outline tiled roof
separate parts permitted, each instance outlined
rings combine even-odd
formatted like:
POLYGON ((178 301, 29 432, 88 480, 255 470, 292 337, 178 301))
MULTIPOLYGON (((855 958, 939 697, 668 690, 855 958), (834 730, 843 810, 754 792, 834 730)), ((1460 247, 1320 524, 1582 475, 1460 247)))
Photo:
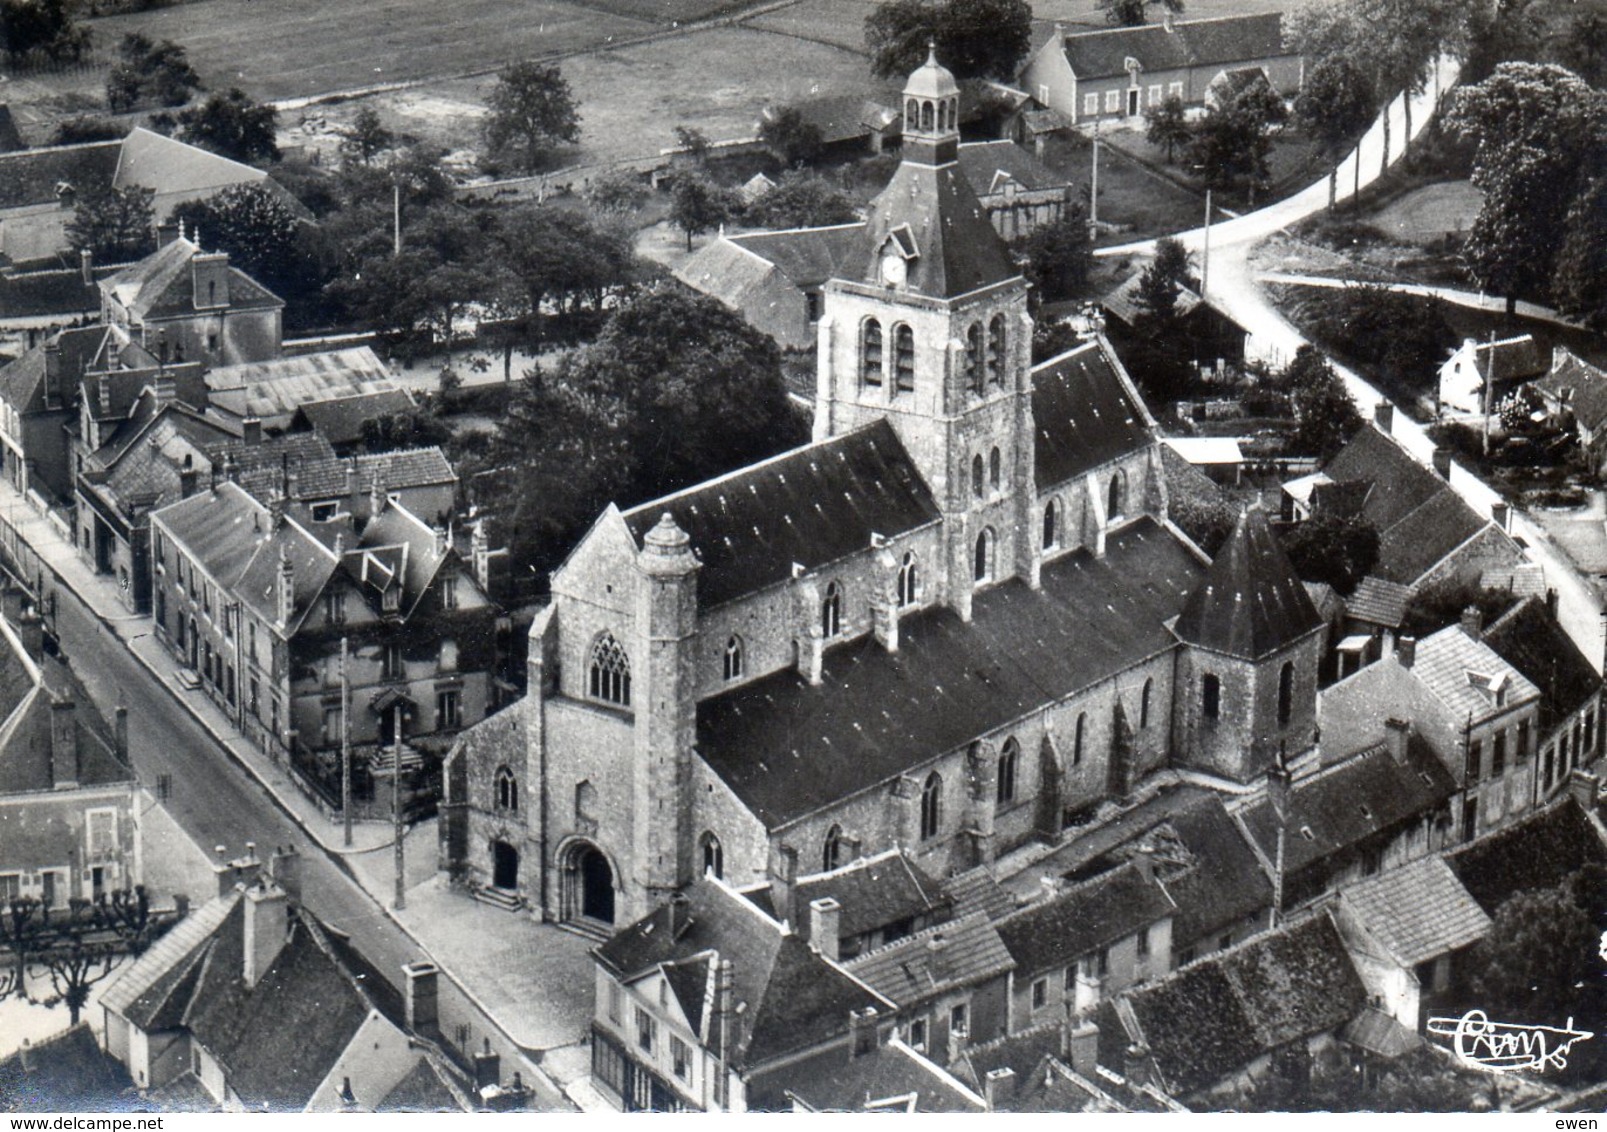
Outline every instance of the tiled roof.
POLYGON ((1590 821, 1573 800, 1565 797, 1511 825, 1481 837, 1449 853, 1447 861, 1461 883, 1485 911, 1492 915, 1507 898, 1518 892, 1554 887, 1576 870, 1588 863, 1607 863, 1607 850, 1590 821))
MULTIPOLYGON (((37 318, 52 316, 59 320, 98 313, 101 303, 98 285, 84 283, 80 269, 30 271, 24 273, 0 275, 0 318, 37 318)), ((10 224, 0 219, 0 255, 9 243, 10 224)))
POLYGON ((1366 1006, 1369 997, 1330 918, 1323 913, 1291 926, 1259 935, 1234 948, 1188 966, 1157 982, 1132 989, 1126 996, 1165 1085, 1173 1095, 1185 1095, 1211 1085, 1264 1054, 1289 1042, 1342 1027, 1366 1006))
POLYGON ((1136 865, 1129 864, 1011 914, 997 925, 999 933, 1022 978, 1030 978, 1046 970, 1066 966, 1082 956, 1148 928, 1151 924, 1174 915, 1176 906, 1162 887, 1136 865))
MULTIPOLYGON (((59 348, 60 371, 63 388, 51 391, 58 404, 71 404, 79 385, 85 368, 100 354, 107 339, 119 337, 116 330, 104 325, 63 330, 52 339, 59 348)), ((0 399, 19 413, 37 412, 45 408, 46 343, 42 342, 0 369, 0 399)))
POLYGON ((180 471, 187 457, 199 473, 206 466, 200 457, 207 447, 228 441, 230 433, 187 407, 175 402, 162 406, 154 418, 141 424, 129 440, 115 436, 103 452, 109 463, 95 460, 107 474, 98 488, 127 514, 132 514, 135 506, 160 506, 181 497, 180 471))
POLYGON ((1489 380, 1493 369, 1493 377, 1496 382, 1519 380, 1535 377, 1546 372, 1551 361, 1530 334, 1493 342, 1474 342, 1474 363, 1480 376, 1489 380))
POLYGON ((324 435, 335 445, 347 445, 363 440, 365 422, 387 416, 409 412, 414 406, 414 400, 404 388, 378 389, 354 395, 306 402, 301 405, 298 414, 313 429, 324 435))
POLYGON ((1015 908, 1015 902, 986 866, 977 867, 949 878, 942 882, 943 890, 953 905, 954 914, 957 918, 979 912, 992 920, 997 920, 1015 908))
POLYGON ((979 1113, 987 1110, 981 1098, 949 1074, 896 1038, 858 1057, 843 1060, 824 1073, 818 1070, 789 1079, 787 1091, 812 1112, 839 1112, 979 1113))
POLYGON ((813 951, 800 937, 787 931, 743 897, 715 879, 706 878, 687 889, 685 904, 676 909, 665 905, 621 931, 593 952, 601 964, 620 977, 631 980, 662 965, 713 952, 732 963, 735 1029, 730 1058, 733 1064, 752 1067, 786 1054, 801 1051, 847 1032, 850 1012, 870 1007, 885 1013, 892 1005, 813 951), (684 917, 679 931, 671 930, 671 913, 684 917))
MULTIPOLYGON (((828 144, 861 138, 867 135, 872 127, 881 128, 899 120, 901 116, 896 109, 858 95, 846 94, 811 97, 790 104, 787 108, 797 110, 804 122, 820 129, 822 141, 828 144)), ((781 107, 765 107, 761 114, 761 123, 773 120, 781 107)))
POLYGON ((1040 491, 1050 489, 1099 466, 1154 444, 1153 422, 1116 358, 1102 342, 1095 340, 1035 366, 1032 370, 1036 481, 1040 491))
MULTIPOLYGON (((773 303, 779 301, 769 293, 776 287, 775 276, 785 274, 778 265, 729 236, 723 236, 707 243, 674 270, 675 277, 695 290, 715 298, 737 311, 754 312, 760 303, 773 303)), ((806 255, 801 257, 807 265, 811 257, 807 254, 818 246, 817 230, 805 230, 790 241, 805 249, 806 255)), ((802 287, 808 284, 799 280, 788 280, 793 286, 802 287)), ((814 273, 814 268, 807 268, 809 275, 814 273)))
POLYGON ((1393 1060, 1410 1053, 1422 1046, 1422 1040, 1415 1031, 1403 1025, 1387 1013, 1373 1006, 1368 1006, 1340 1030, 1341 1039, 1369 1053, 1387 1060, 1393 1060))
MULTIPOLYGON (((1138 295, 1144 273, 1140 272, 1131 276, 1115 289, 1099 301, 1108 313, 1129 327, 1136 327, 1146 311, 1138 302, 1138 295)), ((1176 297, 1174 307, 1175 313, 1180 316, 1191 314, 1201 305, 1201 297, 1190 288, 1180 285, 1175 288, 1176 297)))
POLYGON ((1038 591, 1017 579, 977 593, 970 623, 946 607, 923 610, 900 621, 900 651, 890 654, 870 635, 826 651, 821 685, 813 686, 794 670, 782 671, 699 704, 697 751, 761 822, 774 829, 844 797, 911 771, 933 758, 1176 645, 1164 622, 1175 614, 1199 576, 1200 564, 1167 530, 1144 518, 1111 535, 1104 559, 1082 549, 1044 565, 1038 591))
POLYGON ((1607 373, 1580 358, 1564 347, 1558 347, 1554 352, 1552 366, 1548 372, 1533 382, 1534 386, 1554 400, 1570 407, 1577 422, 1592 430, 1599 428, 1607 418, 1607 373))
POLYGON ((432 1058, 420 1055, 407 1074, 374 1107, 374 1112, 464 1112, 464 1101, 449 1082, 448 1072, 432 1058))
POLYGON ((891 237, 915 251, 909 262, 906 286, 913 294, 930 298, 954 298, 1021 275, 957 162, 934 166, 905 161, 898 166, 885 189, 869 205, 865 230, 855 252, 848 256, 840 278, 864 284, 877 284, 881 250, 891 237))
POLYGON ((1067 179, 1056 174, 1028 150, 1009 140, 963 143, 958 150, 959 165, 972 189, 979 198, 1003 192, 1000 177, 1016 182, 1023 191, 1067 188, 1067 179))
POLYGON ((1540 690, 1542 726, 1555 726, 1600 693, 1602 688, 1601 677, 1557 619, 1550 615, 1543 600, 1532 597, 1525 599, 1483 631, 1483 641, 1487 645, 1540 690))
POLYGON ((1159 24, 1065 35, 1064 52, 1075 75, 1082 80, 1126 75, 1126 59, 1135 58, 1146 73, 1249 62, 1295 54, 1283 41, 1280 13, 1173 22, 1171 29, 1159 24))
POLYGON ((80 194, 111 187, 121 146, 119 141, 103 141, 74 145, 31 149, 0 155, 0 211, 41 204, 54 204, 57 200, 57 185, 69 184, 80 194))
POLYGON ((806 920, 811 901, 828 897, 837 900, 840 906, 839 936, 849 938, 909 919, 935 913, 947 906, 948 902, 938 882, 931 878, 901 849, 893 849, 825 873, 799 877, 795 883, 799 920, 806 920))
POLYGON ((135 127, 119 145, 120 155, 115 174, 115 187, 140 186, 163 196, 178 194, 198 195, 230 185, 261 182, 268 178, 264 171, 141 127, 135 127))
POLYGON ((1341 890, 1343 900, 1352 907, 1374 936, 1400 964, 1409 968, 1472 944, 1489 932, 1490 920, 1441 857, 1431 855, 1355 883, 1341 890))
MULTIPOLYGON (((219 410, 237 418, 255 417, 282 427, 299 410, 317 403, 352 397, 359 394, 397 391, 389 371, 369 346, 216 367, 207 374, 207 385, 212 392, 211 403, 219 410)), ((410 407, 412 400, 402 393, 410 407)))
POLYGON ((1259 506, 1242 514, 1235 529, 1184 606, 1174 631, 1182 641, 1252 661, 1288 646, 1322 625, 1321 619, 1259 506))
POLYGON ((880 420, 864 428, 794 450, 730 475, 626 511, 623 516, 638 544, 666 511, 690 537, 692 549, 702 564, 697 583, 699 606, 705 610, 792 578, 795 563, 811 571, 870 547, 872 533, 894 538, 939 519, 931 493, 889 423, 880 420))
POLYGON ((1476 513, 1435 471, 1420 464, 1388 436, 1370 424, 1360 429, 1323 469, 1334 482, 1369 482, 1372 486, 1360 513, 1380 531, 1380 554, 1373 571, 1387 581, 1410 585, 1491 523, 1476 513))
POLYGON ((1054 1021, 1026 1029, 980 1044, 967 1046, 954 1070, 972 1087, 980 1090, 991 1071, 1008 1068, 1012 1070, 1018 1085, 1032 1070, 1041 1065, 1046 1058, 1059 1056, 1063 1046, 1062 1022, 1054 1021))
MULTIPOLYGON (((195 288, 191 267, 192 259, 204 253, 193 241, 179 236, 147 257, 100 282, 101 291, 110 293, 139 320, 191 315, 197 311, 195 288)), ((233 266, 228 271, 228 310, 235 311, 282 307, 284 302, 233 266)))
POLYGON ((903 1009, 915 1006, 952 989, 976 986, 1002 976, 1016 966, 995 927, 980 914, 941 924, 859 956, 845 964, 853 974, 903 1009))
POLYGON ((1180 869, 1157 864, 1157 877, 1178 908, 1173 923, 1174 948, 1206 937, 1253 914, 1270 909, 1272 893, 1270 881, 1252 849, 1218 797, 1213 795, 1174 813, 1164 827, 1188 853, 1190 861, 1180 869))
MULTIPOLYGON (((63 667, 51 675, 49 660, 37 666, 25 660, 8 635, 0 640, 0 744, 0 795, 53 789, 52 750, 52 700, 60 697, 75 703, 74 724, 77 730, 79 761, 77 781, 83 787, 134 783, 134 772, 117 759, 112 748, 95 726, 95 706, 80 683, 63 667)), ((20 840, 30 832, 25 822, 17 824, 7 835, 20 840)), ((48 821, 35 829, 35 833, 51 827, 48 821)))
POLYGON ((1524 675, 1504 660, 1487 644, 1471 637, 1458 625, 1451 625, 1417 642, 1413 672, 1435 696, 1441 700, 1457 718, 1481 719, 1538 697, 1539 691, 1524 675))
MULTIPOLYGON (((1290 875, 1403 823, 1419 821, 1455 795, 1458 784, 1420 733, 1414 731, 1408 738, 1406 760, 1399 764, 1385 745, 1360 752, 1293 784, 1284 851, 1285 869, 1290 875)), ((1240 813, 1241 820, 1267 859, 1275 857, 1277 821, 1269 802, 1263 796, 1240 813)))
POLYGON ((1388 628, 1399 628, 1404 622, 1407 610, 1413 595, 1411 587, 1388 581, 1369 574, 1361 580, 1345 603, 1346 612, 1352 618, 1388 628))
POLYGON ((697 955, 681 961, 665 963, 662 968, 665 978, 683 1013, 694 1032, 701 1032, 704 1006, 710 989, 710 979, 714 972, 708 955, 697 955))
POLYGON ((124 1067, 102 1050, 88 1022, 83 1022, 0 1059, 0 1111, 27 1114, 55 1112, 117 1112, 144 1108, 124 1067))

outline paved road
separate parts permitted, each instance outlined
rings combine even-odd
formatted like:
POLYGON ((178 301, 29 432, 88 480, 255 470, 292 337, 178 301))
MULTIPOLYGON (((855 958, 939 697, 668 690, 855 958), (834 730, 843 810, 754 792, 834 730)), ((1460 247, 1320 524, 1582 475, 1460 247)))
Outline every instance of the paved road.
MULTIPOLYGON (((423 957, 421 951, 342 867, 301 831, 275 801, 191 716, 70 589, 58 585, 55 627, 63 652, 97 704, 109 718, 119 700, 129 705, 129 751, 140 782, 155 793, 159 774, 169 774, 172 786, 167 809, 180 826, 206 851, 223 844, 233 857, 243 852, 245 841, 255 841, 261 854, 275 845, 296 845, 302 854, 301 878, 304 904, 325 922, 350 933, 360 952, 385 975, 398 981, 401 964, 423 957)), ((520 1052, 498 1032, 450 979, 440 983, 441 1030, 446 1039, 476 1050, 487 1037, 502 1059, 505 1079, 522 1064, 520 1052)), ((526 1071, 522 1078, 536 1089, 538 1108, 572 1112, 573 1106, 536 1074, 526 1071)), ((197 901, 212 894, 195 893, 197 901)))

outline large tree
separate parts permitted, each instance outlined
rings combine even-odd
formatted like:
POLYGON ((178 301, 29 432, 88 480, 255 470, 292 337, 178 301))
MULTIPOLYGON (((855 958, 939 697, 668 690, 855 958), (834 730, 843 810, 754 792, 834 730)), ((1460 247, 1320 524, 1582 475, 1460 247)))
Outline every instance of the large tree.
POLYGON ((1558 1026, 1577 1011, 1579 982, 1601 978, 1596 966, 1597 930, 1566 889, 1560 888, 1514 893, 1496 911, 1490 932, 1473 952, 1473 986, 1492 1018, 1558 1026))
POLYGON ((199 106, 184 110, 177 117, 178 133, 182 140, 241 162, 258 162, 277 161, 280 155, 276 142, 277 114, 272 106, 257 103, 238 88, 231 88, 227 93, 213 93, 199 106))
POLYGON ((365 167, 371 165, 376 157, 394 144, 395 136, 386 126, 375 108, 366 104, 358 110, 346 132, 340 147, 347 160, 355 162, 365 167))
MULTIPOLYGON (((1375 111, 1375 98, 1369 74, 1347 55, 1335 55, 1323 59, 1313 66, 1294 104, 1295 117, 1300 126, 1321 145, 1330 162, 1329 211, 1335 208, 1339 165, 1345 153, 1358 139, 1371 121, 1375 111)), ((1357 159, 1355 173, 1359 187, 1360 163, 1357 159)))
POLYGON ((1575 198, 1564 221, 1563 239, 1557 254, 1556 267, 1552 280, 1552 292, 1557 306, 1563 313, 1583 320, 1596 331, 1607 330, 1607 174, 1589 179, 1584 189, 1575 198))
POLYGON ((184 48, 170 40, 154 42, 140 32, 125 33, 118 49, 120 60, 109 73, 106 85, 107 102, 111 111, 122 112, 144 103, 167 107, 183 105, 201 85, 201 80, 189 62, 184 48))
POLYGON ((1207 185, 1219 191, 1244 186, 1252 206, 1257 189, 1265 185, 1270 174, 1269 158, 1271 149, 1270 130, 1287 119, 1287 110, 1282 100, 1263 78, 1259 78, 1225 102, 1211 109, 1197 127, 1190 148, 1190 158, 1201 170, 1207 185))
POLYGON ((1032 11, 1026 0, 884 0, 865 19, 865 40, 872 57, 872 71, 878 78, 902 80, 926 60, 929 44, 935 45, 936 58, 959 79, 993 79, 1012 82, 1031 45, 1032 11))
POLYGON ((1186 116, 1184 104, 1179 96, 1174 95, 1157 104, 1151 106, 1145 111, 1146 137, 1151 144, 1165 149, 1167 164, 1173 163, 1176 146, 1187 144, 1192 137, 1192 131, 1186 116))
POLYGON ((80 197, 65 232, 71 248, 90 251, 95 261, 106 263, 125 263, 140 258, 155 249, 154 191, 134 186, 123 190, 107 187, 80 197))
POLYGON ((1509 318, 1520 294, 1546 295, 1568 230, 1569 212, 1603 166, 1607 150, 1607 98, 1567 70, 1550 64, 1504 63, 1485 81, 1456 92, 1446 122, 1452 132, 1476 144, 1472 182, 1485 196, 1470 232, 1463 252, 1481 287, 1506 297, 1509 318))
POLYGON ((823 149, 823 136, 819 127, 806 119, 799 108, 792 106, 782 106, 772 110, 761 122, 758 133, 759 140, 785 167, 796 167, 814 161, 823 149))
POLYGON ((1158 7, 1171 14, 1182 14, 1185 7, 1184 0, 1096 0, 1096 6, 1104 11, 1108 23, 1115 26, 1128 27, 1143 26, 1147 21, 1147 12, 1150 7, 1158 7))
POLYGON ((1316 456, 1323 461, 1332 457, 1364 423, 1353 398, 1337 373, 1322 355, 1309 345, 1302 345, 1281 378, 1289 390, 1296 427, 1289 439, 1290 448, 1295 454, 1316 456))
POLYGON ((91 46, 91 33, 73 20, 73 5, 67 0, 0 0, 0 49, 13 63, 22 63, 32 58, 60 61, 82 59, 91 46))
POLYGON ((530 61, 511 63, 499 72, 496 83, 487 97, 488 114, 484 126, 486 142, 492 153, 511 153, 526 172, 539 169, 552 149, 559 144, 578 142, 580 134, 580 115, 569 86, 558 67, 530 61))
POLYGON ((694 236, 712 230, 730 219, 737 212, 738 202, 733 193, 700 174, 688 172, 675 177, 671 187, 671 204, 669 217, 672 223, 686 232, 687 250, 691 251, 694 236))
POLYGON ((9 954, 9 973, 0 975, 0 998, 12 995, 42 1006, 66 1005, 71 1026, 77 1024, 95 986, 112 974, 127 956, 139 956, 154 938, 166 931, 177 918, 170 914, 152 915, 144 886, 118 891, 92 899, 73 898, 65 908, 50 908, 37 898, 13 898, 0 908, 0 950, 9 954))
POLYGON ((233 264, 273 290, 300 280, 302 263, 298 238, 301 225, 279 193, 258 183, 227 186, 210 197, 184 202, 174 208, 169 222, 182 221, 204 241, 205 249, 229 252, 233 264))
POLYGON ((1319 514, 1290 529, 1283 537, 1283 544, 1298 577, 1305 581, 1327 583, 1340 593, 1348 595, 1377 562, 1380 542, 1377 528, 1363 517, 1319 514))
POLYGON ((777 186, 748 207, 746 219, 751 225, 776 229, 826 226, 853 222, 858 218, 852 201, 839 189, 818 175, 797 172, 784 175, 777 186))
POLYGON ((1079 203, 1069 202, 1061 219, 1035 228, 1015 244, 1014 249, 1018 259, 1024 260, 1023 273, 1032 286, 1035 300, 1059 301, 1077 297, 1086 285, 1092 264, 1092 247, 1085 215, 1079 203))

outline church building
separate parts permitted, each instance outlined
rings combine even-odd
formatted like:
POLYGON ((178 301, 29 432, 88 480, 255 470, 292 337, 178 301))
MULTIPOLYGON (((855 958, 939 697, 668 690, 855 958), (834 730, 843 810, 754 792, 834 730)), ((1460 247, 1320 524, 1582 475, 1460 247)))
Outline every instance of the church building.
POLYGON ((822 298, 813 443, 668 497, 602 515, 552 578, 552 601, 530 628, 528 696, 465 732, 447 761, 442 866, 465 885, 598 933, 636 920, 708 870, 735 887, 826 870, 899 846, 935 878, 986 862, 1034 839, 1050 841, 1146 776, 1182 767, 1242 785, 1313 745, 1322 623, 1259 510, 1248 513, 1214 563, 1170 523, 1156 426, 1114 353, 1099 338, 1033 366, 1026 284, 957 164, 959 87, 932 58, 907 81, 903 159, 822 298))

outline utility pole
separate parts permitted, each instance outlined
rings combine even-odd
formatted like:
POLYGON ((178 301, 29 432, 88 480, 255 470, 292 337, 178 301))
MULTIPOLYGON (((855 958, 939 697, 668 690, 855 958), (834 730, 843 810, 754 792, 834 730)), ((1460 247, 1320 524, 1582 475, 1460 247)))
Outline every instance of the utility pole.
MULTIPOLYGON (((1492 328, 1489 341, 1489 351, 1484 373, 1482 375, 1482 450, 1484 456, 1488 458, 1490 447, 1490 419, 1493 397, 1493 384, 1495 372, 1495 357, 1496 331, 1492 328)), ((1479 376, 1475 346, 1474 373, 1479 376)))
POLYGON ((343 839, 344 847, 352 847, 350 701, 348 667, 348 639, 343 636, 340 643, 341 721, 341 744, 343 839))
POLYGON ((402 241, 400 215, 400 180, 393 177, 393 256, 400 256, 402 248, 402 241))
POLYGON ((1212 215, 1212 190, 1208 187, 1206 193, 1201 270, 1201 299, 1205 300, 1208 281, 1210 246, 1210 227, 1212 215))
POLYGON ((404 835, 400 797, 402 782, 402 770, 401 766, 402 748, 401 736, 404 705, 399 698, 394 707, 394 721, 393 730, 394 740, 392 773, 393 781, 393 818, 395 881, 395 894, 393 906, 397 911, 405 908, 405 886, 404 835))
POLYGON ((1291 787, 1291 775, 1287 767, 1284 747, 1281 743, 1274 764, 1267 770, 1267 794, 1276 822, 1276 843, 1274 867, 1272 901, 1269 928, 1276 928, 1281 921, 1284 886, 1286 830, 1288 824, 1291 787))
POLYGON ((1098 185, 1099 120, 1096 116, 1092 142, 1092 163, 1090 193, 1089 224, 1089 237, 1091 242, 1097 239, 1097 225, 1098 221, 1097 208, 1098 185))

